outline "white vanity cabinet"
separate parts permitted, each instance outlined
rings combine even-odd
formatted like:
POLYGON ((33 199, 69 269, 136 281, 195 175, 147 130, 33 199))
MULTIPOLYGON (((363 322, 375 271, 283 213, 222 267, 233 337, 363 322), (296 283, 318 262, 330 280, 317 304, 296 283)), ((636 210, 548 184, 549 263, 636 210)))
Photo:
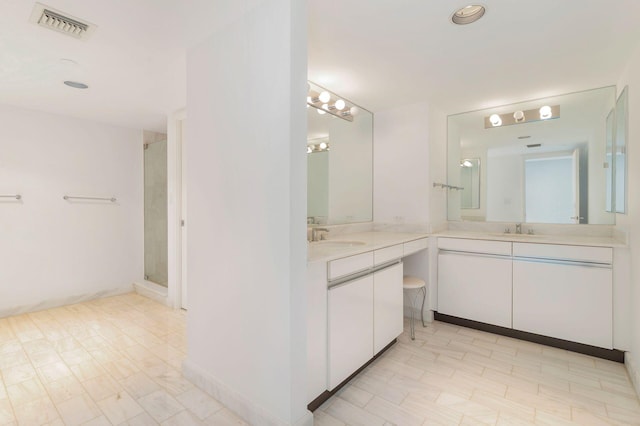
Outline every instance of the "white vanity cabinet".
POLYGON ((329 288, 328 293, 328 328, 329 390, 333 389, 369 360, 373 355, 373 342, 374 338, 373 325, 374 299, 374 276, 370 275, 329 288))
POLYGON ((511 242, 439 238, 438 243, 439 250, 438 259, 438 312, 444 314, 509 328, 512 326, 512 277, 511 242))
POLYGON ((373 324, 374 335, 373 346, 373 356, 380 351, 403 332, 403 266, 400 262, 394 265, 386 268, 374 273, 373 324))
POLYGON ((538 244, 513 243, 513 328, 519 330, 609 349, 613 349, 613 329, 612 325, 613 313, 612 248, 538 244))
POLYGON ((403 255, 403 245, 401 244, 329 262, 328 269, 329 284, 328 299, 328 390, 332 390, 372 358, 403 332, 403 267, 400 261, 403 255), (331 278, 338 279, 332 282, 331 278))

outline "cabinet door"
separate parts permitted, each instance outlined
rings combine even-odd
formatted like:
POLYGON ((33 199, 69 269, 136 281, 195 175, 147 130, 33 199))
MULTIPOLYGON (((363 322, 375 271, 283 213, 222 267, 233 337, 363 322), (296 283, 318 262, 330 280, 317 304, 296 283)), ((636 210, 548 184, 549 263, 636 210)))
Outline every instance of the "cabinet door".
POLYGON ((328 318, 329 328, 328 332, 329 354, 329 390, 333 389, 369 360, 373 355, 373 274, 328 289, 328 318))
POLYGON ((438 312, 444 314, 509 328, 512 326, 512 263, 511 258, 503 258, 490 255, 478 255, 441 251, 438 256, 438 312))
POLYGON ((374 344, 373 353, 376 354, 403 332, 403 267, 402 262, 374 273, 374 306, 373 310, 374 316, 374 344))
POLYGON ((515 329, 605 348, 612 349, 612 270, 605 267, 583 266, 558 262, 548 263, 514 260, 513 269, 513 325, 515 329))

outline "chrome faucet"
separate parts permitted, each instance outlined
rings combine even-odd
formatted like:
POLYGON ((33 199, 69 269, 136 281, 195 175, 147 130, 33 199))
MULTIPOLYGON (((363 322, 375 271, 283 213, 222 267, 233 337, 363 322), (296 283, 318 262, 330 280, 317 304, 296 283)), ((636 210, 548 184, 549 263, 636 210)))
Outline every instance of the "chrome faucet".
POLYGON ((516 225, 515 223, 515 233, 518 234, 522 234, 522 225, 521 223, 517 223, 516 225))
POLYGON ((321 228, 313 227, 311 233, 311 241, 314 242, 319 241, 323 239, 323 234, 320 233, 323 232, 329 233, 329 229, 325 228, 321 228))

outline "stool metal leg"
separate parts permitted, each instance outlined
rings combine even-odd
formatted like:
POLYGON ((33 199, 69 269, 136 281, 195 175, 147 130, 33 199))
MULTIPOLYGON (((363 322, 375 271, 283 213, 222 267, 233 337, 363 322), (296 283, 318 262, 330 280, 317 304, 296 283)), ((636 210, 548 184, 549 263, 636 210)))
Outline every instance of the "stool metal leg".
POLYGON ((421 318, 423 326, 423 327, 427 327, 426 326, 424 319, 424 308, 427 292, 426 287, 427 286, 421 288, 421 289, 423 292, 423 298, 421 310, 421 318))
POLYGON ((411 340, 415 340, 415 315, 417 298, 420 292, 413 290, 414 295, 413 296, 411 300, 411 307, 412 305, 411 313, 411 317, 410 330, 411 340))

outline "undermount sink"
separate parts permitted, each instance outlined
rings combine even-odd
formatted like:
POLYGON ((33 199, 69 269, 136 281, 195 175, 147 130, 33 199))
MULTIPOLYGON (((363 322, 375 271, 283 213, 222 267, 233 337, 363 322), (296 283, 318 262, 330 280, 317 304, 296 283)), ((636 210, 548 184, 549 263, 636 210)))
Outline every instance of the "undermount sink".
POLYGON ((365 244, 365 242, 359 241, 337 240, 323 240, 319 241, 310 243, 317 246, 334 248, 349 247, 360 246, 365 244))

